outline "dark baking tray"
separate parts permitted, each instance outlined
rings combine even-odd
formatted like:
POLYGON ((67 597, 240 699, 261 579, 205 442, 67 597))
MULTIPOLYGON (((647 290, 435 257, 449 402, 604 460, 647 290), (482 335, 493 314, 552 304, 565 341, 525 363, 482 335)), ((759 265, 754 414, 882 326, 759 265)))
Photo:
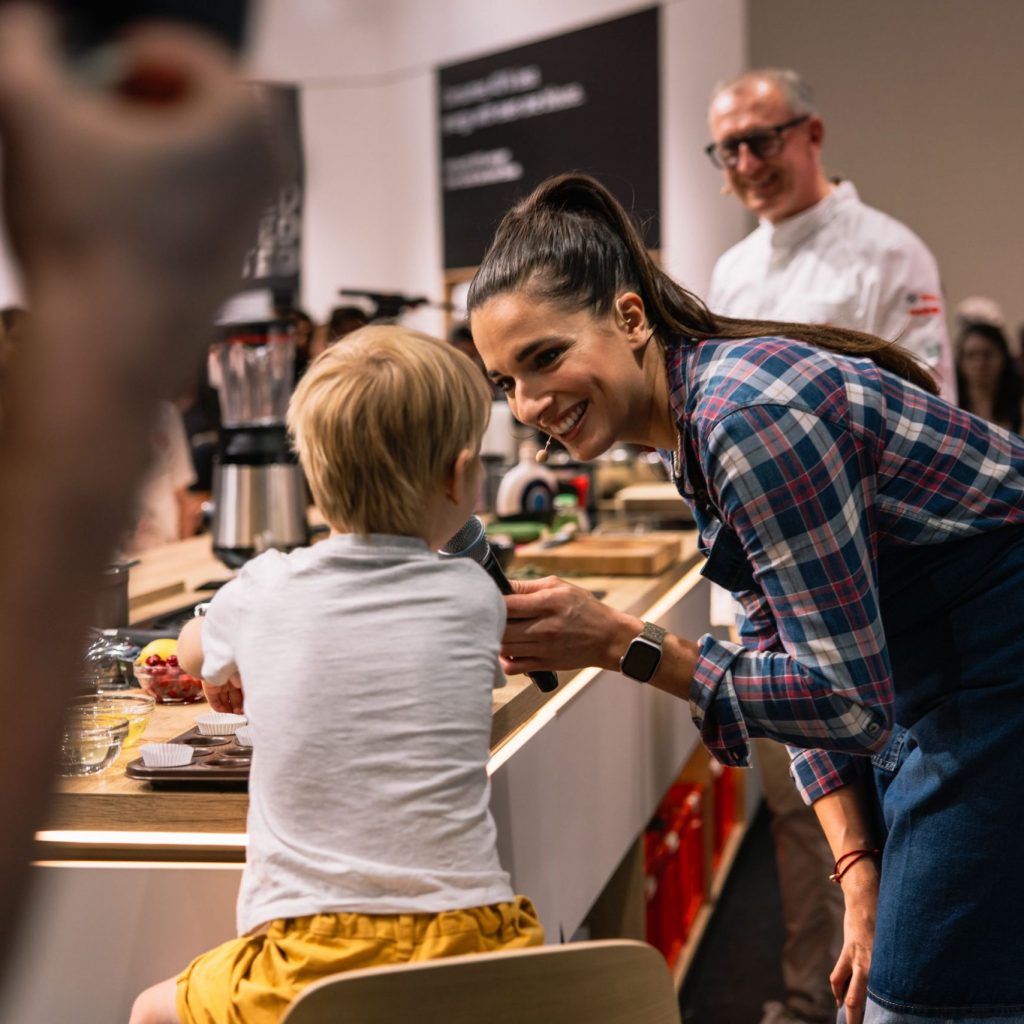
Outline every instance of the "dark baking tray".
POLYGON ((177 767, 148 767, 140 757, 127 764, 124 774, 130 778, 151 783, 160 788, 187 787, 247 788, 252 748, 239 745, 232 736, 206 736, 193 728, 169 741, 193 746, 194 754, 191 764, 177 767))

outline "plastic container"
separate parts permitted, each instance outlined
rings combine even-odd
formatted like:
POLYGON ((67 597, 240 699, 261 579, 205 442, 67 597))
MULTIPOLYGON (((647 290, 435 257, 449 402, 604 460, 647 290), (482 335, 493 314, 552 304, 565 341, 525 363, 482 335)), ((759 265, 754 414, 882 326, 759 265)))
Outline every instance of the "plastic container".
POLYGON ((589 519, 585 510, 581 505, 577 493, 560 493, 554 497, 554 514, 551 526, 552 533, 556 534, 565 527, 573 527, 578 535, 589 532, 590 526, 589 519))
POLYGON ((646 941, 660 950, 671 968, 677 961, 704 899, 704 861, 702 795, 700 788, 690 784, 676 783, 670 788, 645 834, 646 941))
POLYGON ((720 764, 716 761, 711 761, 713 826, 712 831, 712 849, 713 865, 717 869, 726 845, 737 820, 737 779, 736 770, 720 764))

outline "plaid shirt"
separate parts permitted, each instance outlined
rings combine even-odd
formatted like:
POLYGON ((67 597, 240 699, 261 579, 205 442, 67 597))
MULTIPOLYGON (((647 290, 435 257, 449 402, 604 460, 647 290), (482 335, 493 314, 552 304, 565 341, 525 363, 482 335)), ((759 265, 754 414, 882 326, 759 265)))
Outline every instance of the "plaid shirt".
POLYGON ((693 508, 706 554, 724 522, 737 534, 759 589, 736 594, 744 607, 740 646, 705 635, 699 642, 699 657, 690 693, 691 710, 706 746, 724 763, 748 764, 747 738, 765 736, 790 744, 795 782, 808 803, 855 779, 866 767, 866 756, 885 747, 892 724, 893 684, 878 596, 878 554, 890 547, 936 544, 1024 521, 1024 438, 995 427, 884 371, 869 360, 844 357, 786 338, 673 344, 667 357, 672 402, 683 443, 690 443, 721 521, 701 508, 685 465, 676 487, 693 508))

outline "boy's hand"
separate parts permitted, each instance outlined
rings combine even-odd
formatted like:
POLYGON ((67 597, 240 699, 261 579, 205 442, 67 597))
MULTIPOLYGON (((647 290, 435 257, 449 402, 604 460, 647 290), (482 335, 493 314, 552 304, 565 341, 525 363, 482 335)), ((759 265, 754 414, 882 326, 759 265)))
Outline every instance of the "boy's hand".
POLYGON ((242 714, 244 706, 244 696, 240 676, 236 673, 224 684, 220 686, 212 686, 204 680, 202 684, 203 691, 210 706, 213 711, 236 714, 242 714))

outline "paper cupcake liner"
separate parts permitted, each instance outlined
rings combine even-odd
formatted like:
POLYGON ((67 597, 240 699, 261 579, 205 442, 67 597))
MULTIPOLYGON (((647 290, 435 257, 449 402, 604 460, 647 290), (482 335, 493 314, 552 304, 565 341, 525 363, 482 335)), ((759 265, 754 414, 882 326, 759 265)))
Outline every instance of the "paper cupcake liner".
POLYGON ((193 757, 193 749, 186 744, 170 743, 152 743, 143 745, 139 748, 145 765, 149 767, 167 768, 184 766, 190 763, 193 757))
POLYGON ((252 747, 252 731, 250 726, 244 726, 238 728, 235 733, 235 739, 239 746, 252 747))
POLYGON ((202 735, 233 735, 238 728, 247 724, 247 718, 243 715, 239 715, 227 713, 213 712, 200 716, 196 720, 196 725, 202 735))

